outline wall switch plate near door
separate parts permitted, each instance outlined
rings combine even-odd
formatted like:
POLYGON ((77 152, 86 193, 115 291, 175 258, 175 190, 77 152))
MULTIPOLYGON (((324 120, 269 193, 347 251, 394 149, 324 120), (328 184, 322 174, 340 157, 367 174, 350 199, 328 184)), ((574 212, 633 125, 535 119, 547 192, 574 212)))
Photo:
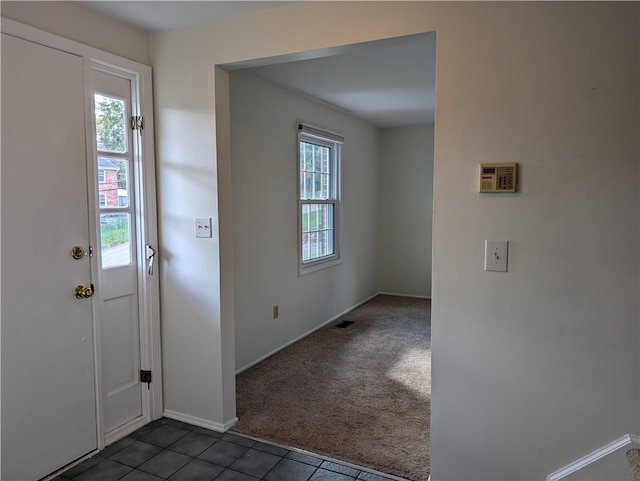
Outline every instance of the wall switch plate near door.
POLYGON ((486 271, 507 272, 508 248, 508 241, 495 241, 485 240, 485 251, 484 270, 486 271))

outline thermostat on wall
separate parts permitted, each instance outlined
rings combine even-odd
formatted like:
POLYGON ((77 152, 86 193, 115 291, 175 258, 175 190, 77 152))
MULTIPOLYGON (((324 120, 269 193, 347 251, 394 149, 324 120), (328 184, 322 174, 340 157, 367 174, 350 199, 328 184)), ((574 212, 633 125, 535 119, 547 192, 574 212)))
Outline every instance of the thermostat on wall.
POLYGON ((492 164, 480 164, 479 193, 509 193, 516 192, 517 184, 517 163, 494 163, 492 164))

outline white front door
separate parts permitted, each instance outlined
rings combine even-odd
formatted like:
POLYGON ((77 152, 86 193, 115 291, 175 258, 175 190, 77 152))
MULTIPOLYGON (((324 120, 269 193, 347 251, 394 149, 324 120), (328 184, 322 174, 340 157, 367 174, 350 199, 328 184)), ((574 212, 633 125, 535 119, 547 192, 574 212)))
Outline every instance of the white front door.
POLYGON ((139 279, 146 274, 144 262, 146 254, 139 244, 137 232, 141 224, 137 208, 138 184, 141 173, 137 166, 135 143, 138 132, 131 129, 132 105, 132 80, 98 66, 91 66, 89 80, 92 106, 92 125, 95 141, 91 158, 96 174, 94 206, 97 232, 97 244, 95 264, 98 273, 100 289, 96 294, 102 369, 102 382, 104 418, 104 430, 108 440, 117 438, 146 413, 144 392, 148 387, 141 382, 141 358, 144 336, 141 331, 139 297, 139 279))
POLYGON ((31 480, 40 478, 97 448, 97 432, 94 363, 94 339, 91 298, 76 298, 74 288, 81 286, 91 289, 91 264, 89 256, 74 259, 70 254, 74 246, 89 251, 89 238, 83 61, 81 57, 2 34, 1 54, 2 70, 2 108, 1 131, 2 301, 1 305, 2 371, 2 466, 2 480, 31 480))

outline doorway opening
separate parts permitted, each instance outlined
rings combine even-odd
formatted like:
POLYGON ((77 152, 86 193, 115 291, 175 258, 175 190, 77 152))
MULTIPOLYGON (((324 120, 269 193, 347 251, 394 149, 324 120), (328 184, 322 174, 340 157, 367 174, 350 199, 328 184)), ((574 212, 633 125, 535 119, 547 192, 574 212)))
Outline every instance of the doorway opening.
MULTIPOLYGON (((416 91, 405 84, 394 92, 395 102, 387 101, 383 91, 360 81, 356 87, 339 87, 340 71, 335 62, 345 65, 358 65, 346 52, 361 54, 391 86, 397 77, 419 84, 429 82, 419 75, 402 75, 398 70, 371 59, 376 50, 394 58, 413 59, 413 64, 427 63, 433 83, 435 62, 435 33, 339 48, 340 55, 324 55, 312 61, 289 62, 259 66, 237 65, 229 66, 232 158, 231 162, 233 202, 236 358, 236 372, 242 371, 308 334, 378 292, 430 298, 432 166, 433 152, 433 120, 411 120, 417 113, 416 100, 404 102, 416 91), (288 268, 289 256, 296 256, 296 210, 288 204, 295 199, 295 154, 291 147, 296 120, 307 121, 345 135, 343 200, 345 204, 342 233, 344 250, 349 262, 301 278, 288 268), (372 116, 366 121, 354 114, 357 106, 348 107, 339 101, 350 94, 372 116), (378 124, 373 118, 386 112, 392 120, 378 124), (279 305, 279 319, 270 319, 272 305, 279 305), (318 91, 327 88, 332 96, 319 100, 318 91), (414 50, 416 57, 397 54, 401 49, 414 50), (408 241, 420 238, 418 249, 408 241), (411 227, 423 233, 407 230, 407 218, 411 227), (411 182, 422 177, 423 185, 411 182), (400 159, 413 159, 404 166, 400 159), (422 155, 413 153, 422 148, 422 155)), ((425 99, 433 116, 434 96, 432 83, 431 94, 425 99)))

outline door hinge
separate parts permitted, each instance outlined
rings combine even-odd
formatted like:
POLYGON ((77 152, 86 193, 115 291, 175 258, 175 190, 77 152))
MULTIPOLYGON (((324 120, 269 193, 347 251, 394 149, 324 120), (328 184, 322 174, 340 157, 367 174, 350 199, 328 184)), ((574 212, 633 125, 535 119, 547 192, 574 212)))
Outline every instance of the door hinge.
POLYGON ((141 370, 140 373, 140 381, 143 383, 147 383, 148 387, 149 390, 150 388, 149 384, 152 382, 152 371, 148 370, 141 370))
POLYGON ((131 119, 131 126, 132 130, 143 130, 144 127, 143 122, 143 117, 141 116, 132 116, 131 119))

